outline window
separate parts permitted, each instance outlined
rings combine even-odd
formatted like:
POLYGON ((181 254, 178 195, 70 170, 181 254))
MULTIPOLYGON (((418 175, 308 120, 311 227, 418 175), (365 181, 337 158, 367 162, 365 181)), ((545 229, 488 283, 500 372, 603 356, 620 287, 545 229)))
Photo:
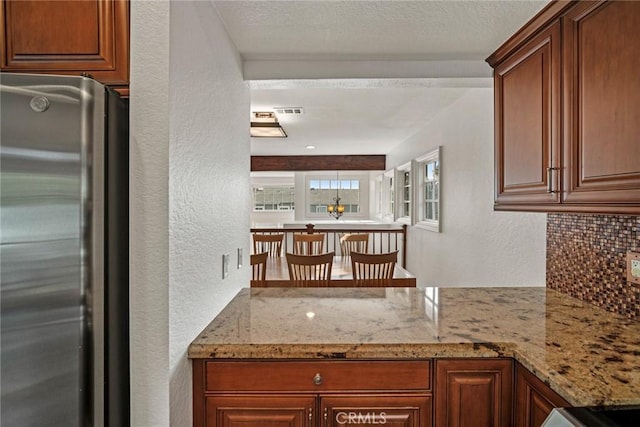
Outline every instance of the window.
POLYGON ((329 179, 318 179, 314 178, 309 180, 309 213, 327 213, 327 205, 335 203, 336 197, 340 197, 340 202, 345 208, 344 214, 360 212, 360 179, 329 179))
POLYGON ((327 172, 309 172, 304 175, 304 184, 299 183, 306 186, 305 202, 305 218, 314 219, 332 219, 328 214, 327 206, 335 203, 335 198, 340 197, 340 204, 345 207, 342 219, 368 219, 369 213, 369 173, 341 172, 337 177, 335 173, 327 172))
POLYGON ((417 211, 417 221, 416 226, 438 232, 440 231, 440 205, 441 183, 441 147, 416 159, 417 180, 418 192, 417 203, 419 203, 417 211))
POLYGON ((395 221, 394 202, 394 178, 395 170, 391 169, 381 174, 376 177, 376 192, 377 196, 376 205, 377 212, 376 213, 377 218, 384 221, 395 221))
POLYGON ((275 186, 259 186, 253 187, 253 201, 254 211, 285 211, 294 210, 295 186, 285 185, 275 186))
POLYGON ((411 224, 412 218, 412 181, 411 162, 398 167, 396 177, 397 177, 398 205, 397 220, 403 222, 411 224))

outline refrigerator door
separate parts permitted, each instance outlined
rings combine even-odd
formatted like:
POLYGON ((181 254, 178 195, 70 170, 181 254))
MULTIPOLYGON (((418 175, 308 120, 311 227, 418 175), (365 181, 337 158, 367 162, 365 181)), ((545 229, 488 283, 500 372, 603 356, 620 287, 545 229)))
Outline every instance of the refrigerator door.
POLYGON ((103 216, 102 207, 103 187, 104 87, 91 79, 67 76, 15 75, 3 73, 0 77, 0 280, 1 343, 0 426, 77 426, 100 425, 93 420, 103 418, 101 406, 103 385, 101 380, 104 367, 102 311, 103 285, 103 216))

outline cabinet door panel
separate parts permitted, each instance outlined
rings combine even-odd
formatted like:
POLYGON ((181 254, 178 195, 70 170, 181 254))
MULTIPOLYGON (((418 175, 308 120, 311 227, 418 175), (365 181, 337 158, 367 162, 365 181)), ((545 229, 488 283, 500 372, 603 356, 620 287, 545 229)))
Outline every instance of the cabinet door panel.
POLYGON ((129 3, 125 0, 93 0, 77 1, 61 0, 49 1, 27 0, 3 0, 1 11, 4 30, 2 48, 2 70, 7 71, 64 74, 73 74, 88 73, 101 82, 110 85, 128 85, 129 31, 129 3))
POLYGON ((484 427, 511 426, 512 384, 512 364, 510 360, 494 360, 490 359, 476 360, 436 360, 435 391, 435 425, 445 427, 484 427))
POLYGON ((206 427, 307 427, 314 424, 313 410, 315 403, 315 396, 311 395, 304 396, 266 396, 237 395, 233 396, 212 396, 206 398, 206 427))
POLYGON ((570 406, 568 402, 552 390, 545 384, 519 364, 516 365, 515 407, 515 413, 516 427, 540 427, 554 407, 563 407, 570 406))
POLYGON ((321 396, 320 411, 324 423, 323 427, 350 425, 382 425, 390 427, 426 427, 431 426, 431 395, 413 395, 333 395, 331 396, 321 396))
POLYGON ((549 168, 556 167, 559 163, 558 133, 559 107, 560 60, 559 46, 560 24, 556 23, 529 42, 496 68, 494 75, 495 89, 495 113, 496 203, 558 203, 559 195, 556 191, 559 187, 559 175, 555 173, 549 174, 549 168))
POLYGON ((640 198, 640 113, 640 80, 637 75, 640 68, 640 38, 637 33, 640 26, 640 2, 613 1, 603 3, 585 2, 572 9, 566 17, 564 25, 564 71, 563 75, 565 128, 565 191, 563 201, 574 203, 637 203, 640 198))

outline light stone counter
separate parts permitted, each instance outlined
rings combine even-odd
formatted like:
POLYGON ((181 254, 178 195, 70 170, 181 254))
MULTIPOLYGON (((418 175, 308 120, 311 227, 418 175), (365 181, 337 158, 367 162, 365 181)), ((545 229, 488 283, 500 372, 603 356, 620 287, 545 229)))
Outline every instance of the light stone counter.
POLYGON ((532 287, 524 288, 287 288, 243 289, 190 345, 189 358, 298 358, 387 359, 445 357, 513 357, 575 406, 640 404, 640 323, 606 311, 550 289, 532 287))

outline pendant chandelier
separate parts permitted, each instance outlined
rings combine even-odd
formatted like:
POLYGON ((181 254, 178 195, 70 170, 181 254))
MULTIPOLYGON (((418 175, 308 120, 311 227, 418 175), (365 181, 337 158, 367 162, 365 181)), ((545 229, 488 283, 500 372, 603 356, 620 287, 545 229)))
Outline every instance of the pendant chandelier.
POLYGON ((337 177, 336 192, 336 197, 332 199, 336 203, 327 205, 327 210, 330 216, 334 217, 337 221, 343 214, 345 210, 345 206, 340 203, 339 190, 340 183, 339 178, 338 172, 336 172, 337 177))

